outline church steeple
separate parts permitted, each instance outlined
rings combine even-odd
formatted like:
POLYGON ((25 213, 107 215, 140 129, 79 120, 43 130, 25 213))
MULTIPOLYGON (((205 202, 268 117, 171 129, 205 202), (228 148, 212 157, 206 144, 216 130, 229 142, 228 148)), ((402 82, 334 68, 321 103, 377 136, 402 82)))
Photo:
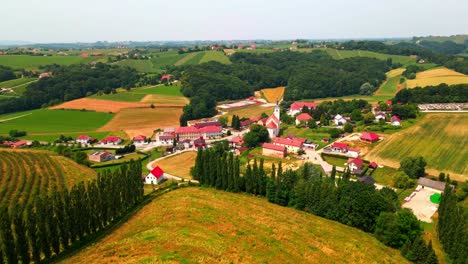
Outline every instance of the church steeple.
POLYGON ((277 99, 276 105, 274 109, 273 115, 275 115, 278 119, 279 121, 280 119, 280 109, 279 102, 277 99))

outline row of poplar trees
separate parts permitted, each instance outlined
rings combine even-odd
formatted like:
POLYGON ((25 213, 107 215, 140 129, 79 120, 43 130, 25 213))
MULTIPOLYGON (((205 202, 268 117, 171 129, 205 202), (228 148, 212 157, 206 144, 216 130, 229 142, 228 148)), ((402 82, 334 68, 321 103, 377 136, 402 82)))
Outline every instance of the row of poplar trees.
POLYGON ((132 161, 128 164, 122 165, 120 169, 112 171, 106 171, 94 180, 77 184, 72 187, 70 191, 66 190, 54 191, 48 195, 38 196, 32 203, 14 208, 0 207, 0 263, 28 263, 33 262, 37 263, 58 254, 76 243, 85 241, 87 237, 101 230, 121 217, 140 201, 143 197, 143 183, 141 179, 142 168, 139 162, 132 161))
POLYGON ((438 233, 440 241, 445 251, 451 259, 453 264, 464 264, 468 263, 468 211, 458 204, 458 199, 454 189, 447 182, 438 211, 439 215, 438 226, 438 233))

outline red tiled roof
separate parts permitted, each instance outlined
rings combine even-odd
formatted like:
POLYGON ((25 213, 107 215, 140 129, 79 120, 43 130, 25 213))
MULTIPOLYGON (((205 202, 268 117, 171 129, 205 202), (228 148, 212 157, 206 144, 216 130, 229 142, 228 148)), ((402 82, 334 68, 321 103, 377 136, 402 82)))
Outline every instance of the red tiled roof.
POLYGON ((303 143, 301 140, 299 140, 288 138, 274 138, 273 141, 274 144, 286 145, 291 146, 297 147, 301 147, 303 143))
POLYGON ((379 165, 375 162, 372 162, 368 165, 370 166, 368 167, 375 168, 379 165))
POLYGON ((252 122, 255 122, 252 120, 243 120, 245 121, 240 121, 240 126, 243 127, 249 126, 252 122))
POLYGON ((376 134, 372 132, 363 132, 360 138, 361 140, 373 142, 379 140, 379 135, 376 134))
POLYGON ((384 101, 387 105, 391 106, 392 105, 392 101, 390 100, 386 100, 384 101))
POLYGON ((239 136, 232 138, 230 142, 233 143, 238 144, 242 144, 243 142, 243 138, 239 136))
POLYGON ((192 126, 190 127, 180 127, 176 129, 176 134, 187 133, 199 133, 199 129, 195 128, 197 127, 192 126))
POLYGON ((77 138, 77 140, 88 140, 91 138, 89 136, 85 135, 79 135, 77 138))
POLYGON ((359 158, 350 158, 347 163, 349 164, 353 164, 357 167, 360 168, 363 164, 363 160, 359 158))
POLYGON ((161 80, 167 79, 168 81, 171 77, 171 75, 169 74, 165 75, 163 75, 161 76, 161 80))
POLYGON ((141 141, 146 140, 146 136, 142 135, 139 135, 135 137, 134 140, 135 141, 141 141))
POLYGON ((295 110, 300 111, 305 106, 310 109, 313 108, 314 110, 317 106, 318 105, 314 102, 295 102, 291 104, 290 108, 291 110, 295 110))
POLYGON ((278 151, 285 151, 286 148, 284 146, 280 146, 269 143, 264 143, 262 146, 262 148, 278 151))
POLYGON ((208 122, 205 122, 197 123, 194 125, 192 125, 198 129, 202 129, 201 128, 209 126, 213 126, 222 127, 222 124, 218 121, 212 121, 208 122))
POLYGON ((400 118, 397 116, 395 115, 391 117, 391 122, 396 122, 394 121, 401 122, 400 118))
POLYGON ((108 136, 103 140, 101 141, 106 142, 117 142, 121 139, 119 137, 115 136, 108 136))
POLYGON ((160 135, 159 138, 160 140, 175 139, 175 136, 172 134, 163 134, 165 135, 160 135))
POLYGON ((356 152, 360 152, 360 149, 352 148, 348 148, 348 151, 356 152))
POLYGON ((348 144, 339 142, 334 142, 332 145, 333 148, 347 149, 348 148, 348 144))
POLYGON ((296 118, 296 120, 301 121, 307 121, 312 119, 312 115, 311 117, 308 113, 303 113, 299 114, 296 118))
POLYGON ((238 149, 240 154, 241 153, 242 153, 248 149, 247 147, 241 147, 238 149))
POLYGON ((277 128, 277 127, 276 123, 272 122, 270 123, 265 127, 269 128, 274 129, 272 128, 277 128))
POLYGON ((164 172, 159 166, 155 167, 151 172, 152 175, 154 176, 158 179, 163 176, 164 172))
POLYGON ((218 133, 222 131, 222 128, 218 126, 205 126, 207 127, 203 127, 199 129, 199 132, 204 133, 218 133))
POLYGON ((256 122, 260 120, 261 118, 258 116, 253 116, 249 118, 251 119, 249 120, 256 122))

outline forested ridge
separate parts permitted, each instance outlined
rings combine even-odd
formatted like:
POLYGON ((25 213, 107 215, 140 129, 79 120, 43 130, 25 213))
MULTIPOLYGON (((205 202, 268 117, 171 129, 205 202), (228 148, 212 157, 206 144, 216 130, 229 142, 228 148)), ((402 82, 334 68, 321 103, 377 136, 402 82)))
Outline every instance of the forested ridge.
POLYGON ((46 68, 52 72, 53 77, 47 78, 43 78, 27 86, 23 96, 6 100, 0 101, 0 114, 14 112, 39 108, 45 105, 51 105, 84 97, 98 92, 109 93, 114 89, 122 87, 127 88, 134 87, 139 77, 135 69, 127 67, 113 66, 98 62, 95 66, 91 65, 79 64, 68 66, 63 66, 53 65, 46 68))
POLYGON ((454 85, 449 86, 445 83, 436 86, 418 87, 411 89, 403 89, 398 92, 395 96, 394 101, 396 103, 416 103, 420 104, 429 103, 464 103, 468 102, 468 84, 464 84, 454 85))

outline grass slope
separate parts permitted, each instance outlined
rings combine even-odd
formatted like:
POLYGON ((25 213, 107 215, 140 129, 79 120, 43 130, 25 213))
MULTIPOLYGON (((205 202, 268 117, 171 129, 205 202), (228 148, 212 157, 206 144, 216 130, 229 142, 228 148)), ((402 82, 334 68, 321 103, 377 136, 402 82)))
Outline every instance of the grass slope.
POLYGON ((343 59, 353 57, 365 57, 376 58, 381 60, 385 60, 389 58, 391 58, 394 64, 395 63, 400 63, 406 66, 407 65, 416 63, 416 59, 415 58, 411 58, 408 56, 393 55, 374 52, 369 51, 357 50, 338 50, 328 48, 324 50, 334 58, 337 59, 343 59))
POLYGON ((399 161, 406 157, 420 155, 424 157, 427 162, 428 172, 436 176, 440 172, 450 173, 451 178, 463 180, 467 179, 468 171, 468 141, 466 135, 468 131, 468 114, 442 113, 427 114, 420 122, 407 129, 389 136, 389 138, 380 143, 366 155, 366 159, 380 161, 387 164, 392 167, 399 167, 399 161))
POLYGON ((96 130, 111 120, 114 115, 106 113, 84 111, 68 110, 53 110, 39 109, 41 110, 36 110, 0 116, 1 125, 0 126, 0 134, 8 134, 10 130, 14 130, 14 129, 26 131, 29 133, 55 133, 94 131, 96 130), (17 117, 19 118, 8 120, 7 119, 17 117))
POLYGON ((127 59, 129 60, 124 60, 116 62, 115 64, 122 66, 127 66, 135 69, 139 72, 152 73, 158 72, 158 69, 154 68, 153 66, 154 66, 151 60, 133 60, 127 59))
POLYGON ((4 175, 0 179, 0 204, 5 203, 11 206, 18 204, 25 204, 33 200, 40 195, 48 194, 55 189, 60 189, 69 188, 78 182, 94 178, 96 174, 93 170, 77 164, 71 160, 51 152, 43 151, 9 150, 0 150, 0 175, 4 175))
POLYGON ((229 193, 211 189, 186 188, 173 191, 157 198, 141 210, 111 234, 80 252, 76 255, 64 260, 63 263, 273 263, 409 263, 395 250, 384 246, 371 235, 350 227, 303 212, 269 203, 264 199, 246 195, 229 193))
POLYGON ((216 61, 225 64, 231 64, 231 62, 229 59, 223 52, 219 51, 207 51, 201 59, 199 63, 204 63, 210 61, 216 61))
POLYGON ((14 87, 37 80, 36 78, 20 78, 11 80, 8 81, 0 82, 0 87, 5 88, 10 88, 14 87))
POLYGON ((82 63, 87 63, 98 60, 102 57, 91 57, 69 56, 39 56, 17 55, 8 55, 6 56, 0 56, 0 65, 2 65, 14 68, 24 68, 30 70, 37 70, 40 66, 52 64, 67 65, 82 63))
POLYGON ((180 90, 180 86, 176 85, 168 86, 163 85, 159 85, 157 86, 146 88, 140 88, 134 89, 133 88, 132 93, 143 94, 166 95, 177 96, 183 96, 180 90))

